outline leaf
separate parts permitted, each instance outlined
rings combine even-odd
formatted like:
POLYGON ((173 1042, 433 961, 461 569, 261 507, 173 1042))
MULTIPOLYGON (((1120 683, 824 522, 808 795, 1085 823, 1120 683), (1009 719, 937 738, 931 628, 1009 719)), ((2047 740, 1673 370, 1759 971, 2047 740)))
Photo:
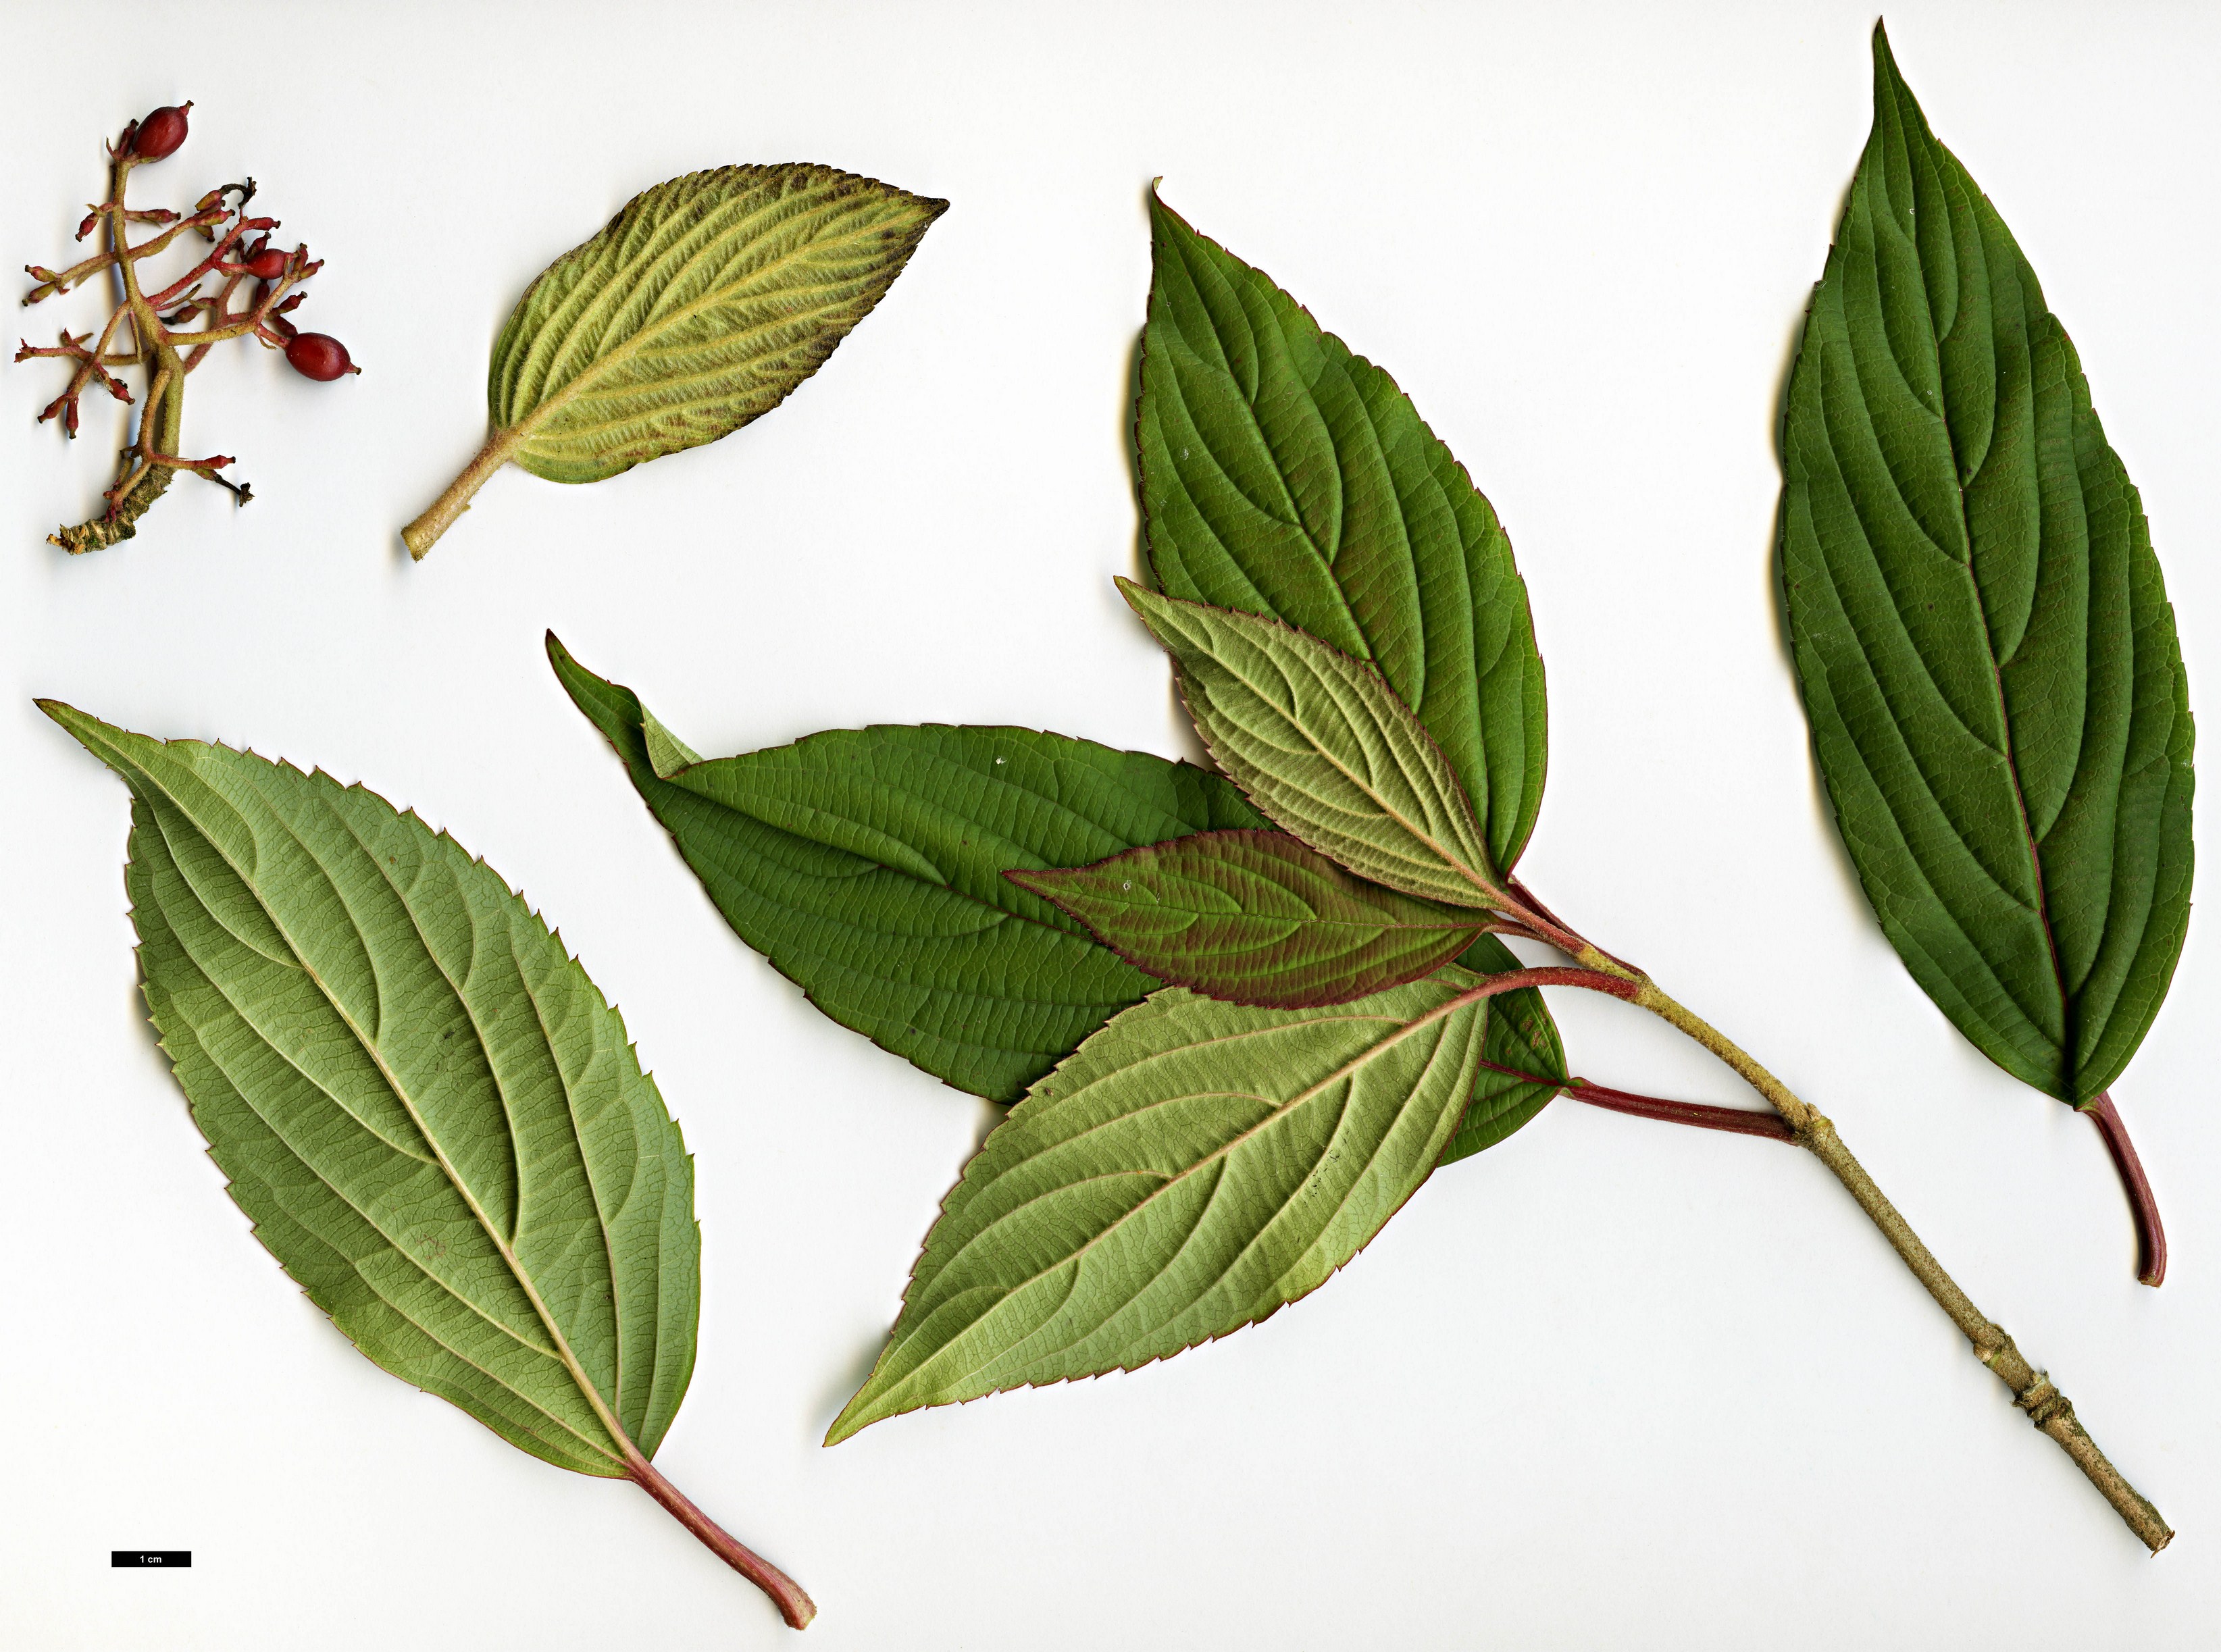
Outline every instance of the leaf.
MULTIPOLYGON (((823 734, 787 747, 704 764, 644 710, 632 691, 590 673, 551 635, 547 651, 560 681, 623 760, 632 782, 731 926, 831 1017, 957 1088, 1010 1103, 1120 1011, 1139 1002, 1160 983, 1094 942, 1085 925, 1004 878, 1012 860, 1077 867, 1131 843, 1264 823, 1230 783, 1192 766, 1025 729, 886 727, 823 734)), ((1537 1113, 1566 1077, 1565 1058, 1539 992, 1527 989, 1499 996, 1489 1021, 1487 1060, 1558 1081, 1537 1086, 1483 1069, 1468 1117, 1446 1160, 1491 1146, 1537 1113)), ((1492 936, 1480 936, 1461 961, 1486 973, 1522 967, 1492 936)))
MULTIPOLYGON (((1481 1067, 1475 1077, 1473 1098, 1438 1165, 1446 1165, 1497 1145, 1530 1121, 1568 1084, 1568 1066, 1557 1029, 1540 992, 1529 986, 1491 998, 1481 1067)), ((1455 962, 1476 975, 1500 975, 1525 967, 1495 935, 1482 934, 1455 962)))
POLYGON ((1164 597, 1122 579, 1119 589, 1174 660, 1186 705, 1215 760, 1275 824, 1361 876, 1411 894, 1473 909, 1505 905, 1468 801, 1442 753, 1408 707, 1370 666, 1283 623, 1164 597))
POLYGON ((1934 139, 1877 28, 1874 41, 1876 121, 1811 306, 1787 399, 1780 562, 1796 665, 1820 766, 1846 845, 1883 929, 1921 986, 1971 1041, 2013 1075, 2073 1104, 2092 1101, 2120 1073, 2158 1011, 2182 946, 2191 885, 2192 729, 2184 664, 2140 501, 2093 410, 2078 358, 2011 235, 1958 160, 1934 139))
POLYGON ((1541 806, 1547 751, 1544 679, 1523 583, 1492 507, 1386 372, 1352 353, 1266 276, 1200 235, 1152 194, 1153 275, 1137 408, 1137 456, 1148 550, 1159 587, 1173 597, 1280 619, 1374 666, 1433 735, 1471 801, 1494 866, 1507 873, 1518 859, 1541 806))
POLYGON ((929 1236, 886 1350, 827 1435, 829 1445, 900 1411, 1149 1363, 1263 1318, 1317 1286, 1367 1242, 1431 1171, 1456 1127, 1481 1054, 1487 1000, 1467 995, 1476 979, 1454 969, 1341 1007, 1283 1011, 1232 1005, 1169 987, 1121 1014, 1029 1092, 973 1159, 929 1236))
POLYGON ((1134 849, 1085 867, 1004 874, 1077 917, 1104 943, 1154 977, 1224 1001, 1267 1007, 1299 1008, 1342 1004, 1424 976, 1463 952, 1486 920, 1472 910, 1423 902, 1361 879, 1286 834, 1240 829, 1191 835, 1134 849))
POLYGON ((460 1406, 513 1445, 581 1474, 625 1475, 629 1452, 654 1455, 692 1374, 700 1238, 694 1223, 692 1161, 616 1015, 554 936, 484 861, 373 793, 222 747, 130 734, 50 700, 44 709, 132 788, 129 888, 148 1008, 211 1152, 263 1244, 356 1346, 390 1372, 460 1406))
POLYGON ((370 792, 219 746, 130 734, 52 700, 41 707, 124 780, 133 797, 128 885, 148 1011, 212 1155, 265 1248, 364 1354, 387 1371, 451 1402, 518 1448, 566 1469, 637 1482, 803 1628, 816 1611, 806 1593, 710 1522, 649 1464, 686 1392, 695 1358, 700 1271, 691 1158, 653 1080, 641 1070, 620 1017, 541 919, 480 860, 370 792))
POLYGON ((1232 785, 1193 766, 1025 729, 883 727, 818 734, 786 747, 701 763, 649 717, 633 692, 585 672, 550 635, 549 657, 568 692, 623 757, 633 782, 734 929, 834 1018, 960 1089, 1011 1102, 1114 1014, 1144 998, 1158 983, 1093 941, 1082 923, 1002 876, 1005 868, 1083 865, 1133 847, 1200 830, 1264 824, 1232 785))
POLYGON ((597 235, 555 260, 523 294, 494 346, 487 383, 491 440, 477 460, 403 536, 420 559, 491 473, 510 460, 547 480, 579 484, 607 479, 651 459, 716 440, 771 410, 811 374, 879 300, 947 204, 827 166, 802 164, 723 167, 677 178, 636 195, 597 235))

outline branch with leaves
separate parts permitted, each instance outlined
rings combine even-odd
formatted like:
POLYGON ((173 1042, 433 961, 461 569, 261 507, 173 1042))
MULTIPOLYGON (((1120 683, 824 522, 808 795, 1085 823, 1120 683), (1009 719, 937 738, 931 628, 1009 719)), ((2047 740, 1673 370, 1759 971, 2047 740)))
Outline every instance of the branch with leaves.
MULTIPOLYGON (((1153 201, 1154 259, 1136 435, 1152 590, 1121 585, 1162 646, 1217 773, 1024 729, 878 727, 706 762, 550 637, 553 665, 734 928, 834 1017, 960 1088, 1015 1104, 944 1201, 879 1361, 829 1430, 829 1444, 905 1411, 1148 1364, 1268 1317, 1347 1264, 1437 1167, 1504 1141, 1561 1092, 1638 1114, 1793 1141, 1829 1167, 2039 1430, 2058 1443, 2154 1553, 2173 1532, 2096 1445, 2061 1392, 1953 1280, 1817 1109, 1652 978, 1558 917, 1515 873, 1542 799, 1547 737, 1543 674, 1523 584, 1494 510, 1386 372, 1348 350, 1271 280, 1153 201), (1655 1014, 1716 1055, 1759 1094, 1764 1114, 1659 1102, 1573 1079, 1540 988, 1596 991, 1655 1014), (1553 948, 1564 965, 1526 965, 1504 941, 1553 948)), ((1905 850, 1868 882, 1892 936, 1942 932, 1905 892, 1915 870, 1992 975, 1955 974, 1983 1000, 2026 1007, 2037 1075, 2127 1142, 2102 1092, 2157 1011, 2187 911, 2189 724, 2171 622, 2134 502, 2010 236, 1923 122, 1876 34, 1876 126, 1818 296, 1790 400, 1783 557, 1808 704, 1845 833, 1905 850), (1919 671, 2003 685, 2005 708, 1955 754, 1904 691, 1919 671), (2019 843, 2018 930, 2001 949, 1946 875, 1949 862, 2019 843), (2036 706, 2043 648, 2066 626, 2087 667, 2074 701, 2036 706), (1939 829, 1936 763, 1969 763, 2000 783, 1939 829), (2061 779, 2057 724, 2071 711, 2094 734, 2061 779), (1948 600, 1962 632, 1940 652, 1924 615, 1948 600), (2019 972, 2049 942, 2050 998, 2019 972), (1868 800, 1838 774, 1855 760, 1880 793, 1868 800), (2011 519, 2003 499, 2045 503, 2042 523, 2011 519), (1993 470, 1968 445, 1978 427, 1995 433, 1993 470), (1842 694, 1844 741, 1817 708, 1842 694)))
POLYGON ((180 442, 185 382, 216 345, 248 337, 285 355, 303 376, 326 382, 358 372, 343 344, 326 335, 300 333, 285 316, 306 297, 302 285, 323 266, 300 245, 289 253, 270 245, 278 218, 246 214, 257 189, 252 178, 208 191, 188 213, 128 206, 127 181, 139 166, 165 160, 182 146, 188 134, 190 102, 156 110, 107 147, 109 181, 106 199, 89 209, 76 234, 80 242, 98 229, 102 250, 60 271, 27 265, 36 284, 22 301, 28 307, 101 278, 111 281, 118 296, 99 335, 61 333, 58 345, 38 348, 23 341, 15 360, 53 358, 72 364, 65 390, 39 414, 39 422, 58 419, 69 439, 78 434, 81 396, 95 386, 126 404, 137 400, 116 370, 141 368, 146 382, 135 435, 123 446, 102 514, 78 526, 60 528, 49 540, 74 555, 135 536, 138 522, 180 470, 198 474, 228 489, 242 505, 253 497, 251 487, 222 476, 234 457, 185 458, 180 442), (175 279, 153 288, 141 277, 141 263, 169 252, 189 231, 208 244, 206 253, 175 279), (135 243, 129 238, 134 225, 150 226, 154 232, 135 243))

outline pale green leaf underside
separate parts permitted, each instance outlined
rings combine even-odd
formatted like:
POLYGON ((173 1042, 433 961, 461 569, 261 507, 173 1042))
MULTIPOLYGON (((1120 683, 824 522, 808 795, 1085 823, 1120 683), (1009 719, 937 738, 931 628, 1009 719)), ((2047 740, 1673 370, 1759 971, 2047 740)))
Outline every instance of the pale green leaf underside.
MULTIPOLYGON (((633 784, 735 932, 798 985, 828 1015, 954 1086, 1010 1103, 1120 1011, 1139 1002, 1160 983, 1092 940, 1084 925, 1002 876, 1010 868, 1082 866, 1142 843, 1265 823, 1229 781, 1190 765, 1025 729, 898 726, 827 732, 783 748, 701 763, 624 688, 586 671, 551 635, 549 659, 573 701, 616 750, 633 784)), ((1482 1070, 1472 1107, 1447 1160, 1491 1146, 1536 1114, 1567 1074, 1562 1049, 1541 994, 1530 989, 1493 998, 1487 1059, 1555 1081, 1539 1086, 1482 1070)), ((1496 973, 1521 965, 1493 936, 1482 936, 1459 961, 1474 970, 1496 973)))
POLYGON ((1880 923, 1918 983, 1968 1038, 2009 1073, 2072 1104, 2092 1100, 2119 1074, 2159 1009, 2184 940, 2191 884, 2192 723, 2174 624, 2138 497, 2095 416, 2077 356, 2010 232, 1958 160, 1934 138, 1876 30, 1874 124, 1809 316, 1786 404, 1780 562, 1797 668, 1821 769, 1846 843, 1880 923))
POLYGON ((1350 351, 1267 276, 1198 233, 1152 195, 1153 276, 1136 411, 1137 464, 1149 560, 1160 587, 1173 597, 1280 619, 1374 666, 1434 736, 1471 801, 1495 867, 1507 872, 1519 859, 1543 795, 1547 743, 1544 679, 1523 583, 1492 508, 1386 372, 1350 351))
POLYGON ((1263 1318, 1317 1286, 1367 1242, 1433 1169, 1456 1128, 1481 1056, 1487 1001, 1460 999, 1475 978, 1454 969, 1341 1007, 1286 1011, 1232 1005, 1169 987, 1116 1018, 1035 1088, 993 1133, 948 1198, 915 1270, 900 1317, 872 1375, 831 1427, 829 1444, 903 1411, 1142 1365, 1263 1318))
POLYGON ((716 439, 768 411, 817 368, 885 293, 945 203, 819 165, 729 166, 677 178, 636 195, 599 235, 559 259, 527 290, 495 345, 489 375, 489 417, 496 430, 526 433, 511 456, 528 471, 553 481, 582 484, 614 475, 648 460, 716 439))
POLYGON ((1417 717, 1372 667, 1280 622, 1167 598, 1122 580, 1121 590, 1174 660, 1186 705, 1214 759, 1273 823, 1361 876, 1408 893, 1470 908, 1500 905, 1502 898, 1470 805, 1444 756, 1417 717))
POLYGON ((385 1369, 451 1401, 520 1448, 561 1467, 604 1476, 624 1473, 625 1440, 652 1455, 684 1397, 694 1360, 699 1271, 691 1161, 653 1083, 640 1069, 619 1017, 538 917, 481 860, 371 792, 218 746, 150 739, 47 702, 48 713, 125 779, 135 799, 128 878, 147 1002, 199 1127, 261 1242, 360 1349, 385 1369))

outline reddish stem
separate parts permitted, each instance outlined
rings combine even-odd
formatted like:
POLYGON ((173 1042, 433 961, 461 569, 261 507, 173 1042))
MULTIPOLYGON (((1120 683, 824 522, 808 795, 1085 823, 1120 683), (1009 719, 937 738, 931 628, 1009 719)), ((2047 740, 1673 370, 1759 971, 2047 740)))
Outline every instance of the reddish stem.
POLYGON ((789 1628, 805 1629, 817 1613, 814 1604, 801 1586, 774 1566, 761 1559, 712 1520, 627 1442, 628 1475, 713 1552, 768 1595, 789 1628))
POLYGON ((1578 1100, 1612 1111, 1644 1117, 1788 1142, 1795 1141, 1794 1130, 1776 1113, 1726 1106, 1669 1100, 1627 1092, 1573 1077, 1566 1093, 1578 1100))
POLYGON ((2096 1099, 2079 1109, 2095 1123, 2115 1166, 2130 1203, 2138 1247, 2137 1277, 2140 1282, 2155 1288, 2164 1281, 2167 1261, 2166 1239, 2155 1196, 2124 1123, 2107 1092, 2101 1092, 2096 1099))
POLYGON ((1484 1060, 1480 1064, 1486 1069, 1533 1084, 1560 1086, 1561 1092, 1584 1103, 1642 1117, 1792 1142, 1795 1135, 1789 1125, 1775 1113, 1704 1104, 1682 1102, 1642 1095, 1605 1086, 1575 1077, 1561 1081, 1484 1060))

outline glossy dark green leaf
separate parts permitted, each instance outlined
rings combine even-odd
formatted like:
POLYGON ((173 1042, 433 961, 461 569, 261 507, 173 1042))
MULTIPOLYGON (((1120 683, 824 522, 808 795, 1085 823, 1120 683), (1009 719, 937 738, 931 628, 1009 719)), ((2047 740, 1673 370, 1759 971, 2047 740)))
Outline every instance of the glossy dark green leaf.
POLYGON ((2182 656, 2138 494, 2105 437, 2075 351, 2005 224, 1954 155, 1934 139, 1877 28, 1874 38, 1875 122, 1808 318, 1787 400, 1780 560, 1797 668, 1819 763, 1846 845, 1881 925, 1919 984, 1970 1040, 2014 1076, 2074 1104, 2092 1101, 2121 1073, 2160 1008, 2183 942, 2191 885, 2192 729, 2182 656))
MULTIPOLYGON (((1232 785, 1192 766, 1023 729, 885 727, 816 735, 795 745, 704 765, 646 711, 632 691, 586 672, 550 636, 549 656, 567 691, 617 751, 634 785, 733 928, 834 1017, 948 1083, 998 1101, 1012 1101, 1119 1011, 1138 1002, 1160 984, 1094 941, 1082 923, 1001 875, 1011 868, 1085 865, 1129 848, 1198 832, 1265 825, 1232 785)), ((1484 1067, 1444 1162, 1492 1145, 1528 1121, 1555 1095, 1567 1070, 1555 1027, 1539 993, 1530 988, 1494 998, 1483 1061, 1550 1081, 1540 1085, 1484 1067)), ((1485 974, 1522 967, 1492 936, 1480 936, 1458 961, 1485 974)))
POLYGON ((1540 808, 1547 757, 1544 681, 1523 584, 1493 510, 1388 375, 1329 335, 1268 278, 1204 236, 1152 196, 1154 260, 1136 434, 1148 557, 1160 587, 1173 597, 1281 619, 1373 666, 1426 726, 1471 798, 1495 867, 1507 873, 1518 860, 1540 808))
POLYGON ((1268 1007, 1297 1008, 1344 1003, 1424 976, 1462 953, 1486 920, 1472 910, 1426 901, 1361 879, 1286 833, 1236 830, 1194 835, 1140 848, 1085 867, 1005 874, 1079 918, 1104 943, 1155 978, 1225 1001, 1268 1007))
POLYGON ((567 691, 623 756, 633 782, 735 930, 836 1020, 962 1090, 1010 1102, 1112 1016, 1159 984, 1097 943, 1079 922, 1001 875, 1007 869, 1084 865, 1141 844, 1203 830, 1265 824, 1229 782, 1190 765, 1025 729, 888 726, 821 733, 791 745, 704 763, 672 738, 629 691, 587 673, 550 636, 549 656, 567 691))

